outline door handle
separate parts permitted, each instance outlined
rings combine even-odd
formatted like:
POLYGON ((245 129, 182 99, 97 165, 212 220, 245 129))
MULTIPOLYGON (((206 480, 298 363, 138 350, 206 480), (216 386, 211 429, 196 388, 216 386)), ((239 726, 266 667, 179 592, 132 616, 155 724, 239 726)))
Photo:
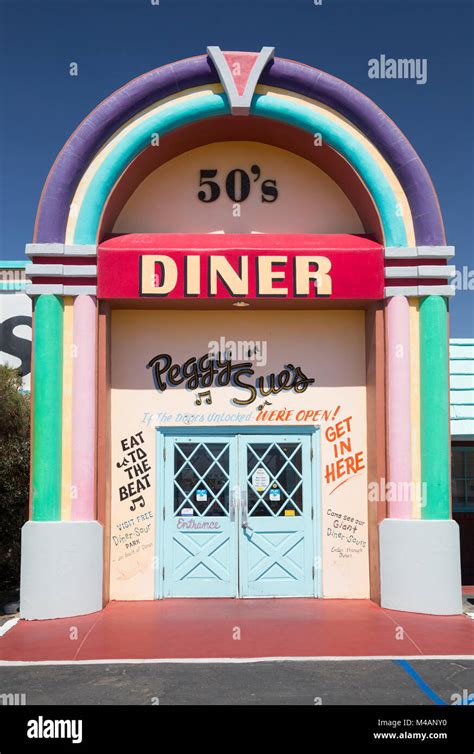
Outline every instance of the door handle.
POLYGON ((242 490, 241 497, 241 502, 242 524, 242 528, 251 532, 254 530, 249 526, 248 521, 248 505, 247 492, 242 490))
POLYGON ((229 517, 231 522, 235 522, 236 518, 236 514, 240 501, 239 489, 240 488, 236 487, 232 489, 231 495, 229 517))

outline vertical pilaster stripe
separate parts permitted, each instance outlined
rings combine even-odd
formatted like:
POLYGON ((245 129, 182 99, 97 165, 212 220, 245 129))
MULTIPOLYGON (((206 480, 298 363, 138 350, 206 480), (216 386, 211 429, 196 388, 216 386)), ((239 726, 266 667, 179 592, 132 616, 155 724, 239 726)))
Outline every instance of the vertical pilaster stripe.
POLYGON ((96 422, 96 339, 97 317, 95 296, 78 295, 74 302, 73 346, 74 352, 73 367, 72 434, 72 520, 93 520, 95 516, 95 466, 96 422))
POLYGON ((62 483, 61 520, 71 520, 71 487, 72 483, 71 476, 72 470, 71 466, 72 462, 72 380, 74 355, 73 344, 73 298, 69 296, 64 298, 63 351, 63 389, 62 412, 62 483))
POLYGON ((421 509, 423 504, 421 480, 420 431, 420 389, 419 385, 420 373, 419 315, 419 298, 410 298, 409 302, 410 326, 410 388, 411 410, 411 442, 413 495, 412 506, 412 517, 417 519, 421 518, 421 509))
POLYGON ((421 300, 420 307, 420 376, 421 452, 421 462, 422 480, 426 485, 426 500, 422 512, 422 519, 448 519, 450 515, 449 401, 447 304, 446 299, 440 296, 429 296, 421 300))
POLYGON ((411 447, 410 359, 410 333, 409 306, 407 298, 403 296, 397 296, 388 300, 386 309, 387 363, 387 426, 388 444, 387 475, 390 486, 387 490, 387 498, 389 502, 389 518, 411 518, 412 508, 411 478, 412 474, 411 447))
POLYGON ((42 521, 54 521, 60 519, 61 510, 62 436, 62 376, 63 334, 63 301, 55 295, 46 294, 37 297, 34 308, 34 333, 33 338, 34 360, 34 383, 33 420, 32 489, 32 519, 42 521))

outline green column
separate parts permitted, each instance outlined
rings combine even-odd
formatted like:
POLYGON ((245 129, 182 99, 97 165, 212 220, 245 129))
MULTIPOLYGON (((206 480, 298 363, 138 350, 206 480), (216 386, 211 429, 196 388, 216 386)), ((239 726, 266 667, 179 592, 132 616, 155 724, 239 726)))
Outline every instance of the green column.
POLYGON ((61 512, 61 465, 62 443, 62 378, 63 356, 63 300, 54 295, 44 294, 37 297, 34 309, 33 344, 33 400, 32 425, 32 520, 49 521, 60 520, 61 512))
POLYGON ((431 295, 421 300, 420 309, 420 403, 421 425, 421 477, 426 486, 425 499, 421 514, 424 519, 448 519, 450 515, 450 445, 448 336, 447 317, 447 300, 440 296, 431 295))

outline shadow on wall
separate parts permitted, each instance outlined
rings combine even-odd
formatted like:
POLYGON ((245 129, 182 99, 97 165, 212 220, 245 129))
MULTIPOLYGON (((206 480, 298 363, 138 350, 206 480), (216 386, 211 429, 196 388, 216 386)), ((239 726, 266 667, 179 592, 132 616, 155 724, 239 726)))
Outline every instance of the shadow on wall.
POLYGON ((155 391, 152 369, 147 369, 147 364, 159 354, 169 354, 174 364, 181 365, 192 357, 198 358, 210 352, 211 342, 266 343, 266 365, 252 364, 255 375, 250 378, 253 383, 257 377, 280 373, 288 363, 300 366, 306 376, 316 379, 312 387, 331 388, 366 385, 366 374, 364 336, 364 311, 308 311, 301 326, 301 312, 252 311, 209 312, 115 310, 112 315, 112 389, 155 391))

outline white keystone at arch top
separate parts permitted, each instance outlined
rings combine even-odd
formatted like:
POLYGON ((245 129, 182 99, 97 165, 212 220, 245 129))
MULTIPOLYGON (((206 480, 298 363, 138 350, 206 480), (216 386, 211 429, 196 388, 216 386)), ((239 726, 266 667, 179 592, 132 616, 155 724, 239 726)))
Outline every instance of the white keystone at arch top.
POLYGON ((253 65, 251 68, 242 93, 240 94, 237 87, 236 80, 227 60, 224 54, 218 46, 208 46, 207 51, 217 71, 222 85, 230 103, 232 115, 249 115, 251 103, 257 85, 264 68, 274 55, 274 47, 262 47, 261 51, 256 55, 253 65))

